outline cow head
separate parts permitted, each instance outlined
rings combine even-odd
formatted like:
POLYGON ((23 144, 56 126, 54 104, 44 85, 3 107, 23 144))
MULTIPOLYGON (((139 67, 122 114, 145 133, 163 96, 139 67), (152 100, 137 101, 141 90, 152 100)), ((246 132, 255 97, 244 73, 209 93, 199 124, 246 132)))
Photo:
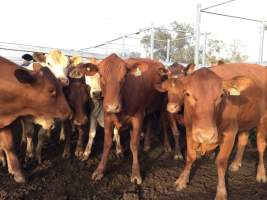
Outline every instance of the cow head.
POLYGON ((88 120, 87 115, 87 107, 89 99, 88 96, 86 83, 85 85, 83 76, 80 76, 79 72, 75 71, 78 69, 74 68, 70 71, 69 76, 69 86, 64 89, 66 96, 71 107, 73 112, 73 118, 74 124, 79 126, 82 125, 86 124, 88 120))
POLYGON ((24 69, 19 68, 14 71, 14 74, 17 81, 25 90, 25 94, 17 94, 24 99, 17 103, 19 108, 23 107, 23 105, 19 105, 26 102, 29 109, 30 114, 36 117, 52 118, 56 118, 65 119, 71 116, 71 111, 63 93, 61 85, 52 73, 47 67, 43 67, 38 71, 31 71, 24 69))
POLYGON ((68 57, 63 54, 60 50, 55 49, 55 50, 50 51, 46 56, 46 65, 52 72, 55 76, 57 78, 61 81, 63 85, 68 85, 69 79, 68 81, 67 74, 67 66, 69 65, 69 61, 68 57))
MULTIPOLYGON (((37 64, 37 62, 40 66, 47 67, 50 69, 55 76, 55 77, 59 79, 63 85, 64 86, 68 85, 68 81, 69 81, 67 77, 67 68, 69 64, 69 58, 63 54, 60 50, 54 49, 55 50, 51 50, 48 54, 46 54, 39 52, 34 52, 32 58, 32 59, 34 62, 34 64, 37 64)), ((40 69, 39 65, 36 69, 33 65, 33 69, 34 71, 38 71, 40 69)), ((72 61, 77 63, 77 58, 73 59, 72 61)), ((21 57, 23 57, 27 56, 27 54, 26 54, 21 57)))
POLYGON ((90 97, 93 99, 98 99, 98 100, 102 98, 102 93, 100 81, 100 75, 98 72, 97 66, 95 64, 89 63, 82 63, 76 66, 69 74, 69 76, 74 77, 85 77, 85 81, 86 83, 90 88, 90 97))
POLYGON ((175 81, 171 80, 168 80, 162 84, 162 88, 168 91, 169 103, 173 103, 174 95, 176 99, 176 106, 180 106, 183 98, 185 120, 186 124, 189 124, 191 131, 193 139, 196 143, 203 143, 207 144, 216 143, 218 139, 216 120, 218 119, 218 115, 223 110, 220 110, 223 106, 230 95, 239 96, 240 92, 244 90, 252 84, 252 81, 250 79, 243 77, 236 77, 232 79, 228 80, 223 80, 213 72, 206 68, 202 68, 189 76, 175 81))

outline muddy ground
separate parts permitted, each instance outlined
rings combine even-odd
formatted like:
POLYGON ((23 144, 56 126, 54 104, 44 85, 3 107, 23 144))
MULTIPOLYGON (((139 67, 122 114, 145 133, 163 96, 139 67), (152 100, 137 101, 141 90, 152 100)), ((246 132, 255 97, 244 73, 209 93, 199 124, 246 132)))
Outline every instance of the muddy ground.
MULTIPOLYGON (((104 178, 101 181, 95 182, 91 180, 91 176, 96 167, 101 155, 102 143, 103 136, 102 133, 98 135, 97 141, 94 146, 94 151, 89 161, 85 162, 80 161, 74 157, 67 160, 60 158, 63 150, 63 145, 58 143, 56 136, 53 136, 46 144, 43 155, 44 160, 42 166, 35 163, 23 168, 28 178, 27 184, 16 184, 5 168, 0 168, 0 200, 8 199, 43 200, 75 200, 79 199, 84 200, 106 200, 110 199, 115 200, 119 199, 128 200, 148 199, 169 200, 177 199, 200 200, 214 199, 216 190, 217 176, 214 161, 209 158, 203 158, 198 160, 195 164, 191 178, 190 183, 186 189, 181 192, 175 191, 174 183, 181 171, 184 165, 183 161, 175 161, 170 154, 165 154, 160 137, 153 140, 153 148, 148 152, 144 152, 140 150, 140 159, 143 182, 141 187, 130 183, 131 165, 131 155, 129 151, 129 143, 127 139, 123 144, 125 148, 125 156, 122 160, 116 157, 113 148, 104 178)), ((229 199, 236 200, 251 199, 255 200, 262 199, 267 199, 267 184, 257 184, 255 177, 256 173, 257 155, 256 149, 253 145, 246 149, 243 165, 239 171, 234 173, 229 172, 227 176, 227 180, 229 195, 229 199)))

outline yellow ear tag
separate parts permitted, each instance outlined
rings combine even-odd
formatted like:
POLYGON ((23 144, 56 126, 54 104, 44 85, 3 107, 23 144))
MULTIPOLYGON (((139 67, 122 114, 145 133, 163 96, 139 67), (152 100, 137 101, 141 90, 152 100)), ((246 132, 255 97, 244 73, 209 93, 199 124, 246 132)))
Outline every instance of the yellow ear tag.
POLYGON ((230 90, 229 91, 231 96, 239 96, 240 94, 240 92, 235 88, 230 88, 230 90))
POLYGON ((136 68, 135 76, 141 76, 142 74, 141 70, 138 68, 136 68))

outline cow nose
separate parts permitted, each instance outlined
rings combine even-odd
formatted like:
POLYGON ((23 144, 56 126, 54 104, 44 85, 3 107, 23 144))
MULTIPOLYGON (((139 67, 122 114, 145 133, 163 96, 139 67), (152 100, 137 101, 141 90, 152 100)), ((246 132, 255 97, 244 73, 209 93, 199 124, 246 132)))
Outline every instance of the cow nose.
POLYGON ((69 84, 69 79, 67 78, 60 78, 60 82, 61 82, 63 86, 68 86, 69 84))
POLYGON ((116 113, 120 112, 121 106, 118 104, 110 104, 106 106, 106 110, 107 112, 116 113))
POLYGON ((100 98, 101 96, 101 91, 93 91, 92 94, 94 98, 100 98))
POLYGON ((168 102, 167 107, 168 112, 173 113, 175 113, 179 111, 179 105, 175 103, 169 103, 168 102))
POLYGON ((199 134, 198 135, 198 140, 200 143, 211 144, 212 144, 217 142, 217 138, 216 134, 209 134, 205 133, 201 133, 199 134))

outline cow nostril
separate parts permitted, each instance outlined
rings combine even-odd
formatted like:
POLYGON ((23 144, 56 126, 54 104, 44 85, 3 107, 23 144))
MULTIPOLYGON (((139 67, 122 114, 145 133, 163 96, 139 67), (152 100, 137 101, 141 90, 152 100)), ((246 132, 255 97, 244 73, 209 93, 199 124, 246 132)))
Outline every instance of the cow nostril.
POLYGON ((118 111, 120 107, 119 105, 116 105, 115 108, 116 111, 118 111))

